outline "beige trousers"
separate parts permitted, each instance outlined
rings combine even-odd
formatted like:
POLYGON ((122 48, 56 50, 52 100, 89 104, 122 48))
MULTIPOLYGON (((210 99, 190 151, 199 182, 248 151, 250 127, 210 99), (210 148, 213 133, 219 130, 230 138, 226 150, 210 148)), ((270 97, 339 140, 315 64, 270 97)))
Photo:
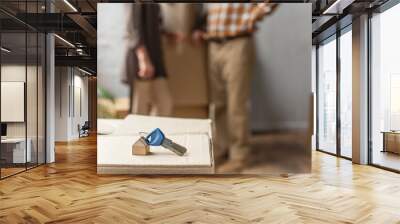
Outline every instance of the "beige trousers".
POLYGON ((249 106, 250 86, 254 55, 254 47, 252 38, 247 37, 230 40, 222 43, 211 42, 209 46, 209 75, 211 94, 211 102, 210 113, 215 125, 214 131, 215 135, 214 155, 217 159, 228 152, 231 160, 239 160, 244 159, 249 152, 249 135, 248 114, 249 106))
POLYGON ((170 91, 167 80, 164 78, 157 78, 150 80, 135 80, 133 84, 132 109, 133 114, 147 115, 162 116, 172 116, 173 103, 170 91))

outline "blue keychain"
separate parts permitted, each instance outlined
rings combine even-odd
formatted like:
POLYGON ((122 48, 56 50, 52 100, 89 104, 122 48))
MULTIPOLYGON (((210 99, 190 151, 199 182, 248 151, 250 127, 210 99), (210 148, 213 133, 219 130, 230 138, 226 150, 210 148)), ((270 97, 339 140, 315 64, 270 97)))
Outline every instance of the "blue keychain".
POLYGON ((149 134, 148 134, 146 138, 145 137, 147 144, 148 144, 152 146, 161 146, 163 141, 164 141, 165 137, 164 133, 158 128, 157 128, 154 130, 149 134))
POLYGON ((158 128, 157 128, 151 132, 151 133, 147 135, 145 139, 148 145, 153 146, 163 146, 163 147, 168 149, 180 156, 182 156, 186 153, 187 149, 184 147, 180 145, 165 137, 164 133, 158 128))

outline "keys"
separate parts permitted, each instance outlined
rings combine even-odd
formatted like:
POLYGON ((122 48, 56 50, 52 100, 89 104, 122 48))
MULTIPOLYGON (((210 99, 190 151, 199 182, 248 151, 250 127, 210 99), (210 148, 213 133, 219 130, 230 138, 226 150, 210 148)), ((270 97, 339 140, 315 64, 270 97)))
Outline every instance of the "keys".
POLYGON ((176 154, 180 156, 182 156, 186 153, 187 149, 184 147, 180 145, 165 137, 164 133, 158 128, 157 128, 151 132, 151 133, 147 135, 146 140, 147 144, 151 145, 152 146, 162 146, 167 149, 168 149, 176 154))
POLYGON ((180 156, 182 156, 186 153, 187 149, 184 147, 178 144, 167 138, 165 138, 162 144, 163 147, 168 149, 176 154, 180 156))

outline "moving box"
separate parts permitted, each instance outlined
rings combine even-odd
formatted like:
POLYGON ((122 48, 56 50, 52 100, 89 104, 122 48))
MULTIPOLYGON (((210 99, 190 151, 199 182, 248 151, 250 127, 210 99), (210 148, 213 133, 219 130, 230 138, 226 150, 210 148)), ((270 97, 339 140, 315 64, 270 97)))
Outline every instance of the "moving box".
POLYGON ((209 174, 214 173, 214 167, 212 145, 211 119, 191 119, 177 118, 155 117, 136 115, 130 115, 123 120, 100 119, 98 121, 97 156, 97 174, 209 174), (145 132, 148 133, 156 128, 160 128, 165 133, 166 137, 187 148, 187 152, 183 156, 179 156, 161 146, 150 146, 150 154, 145 156, 141 155, 132 155, 132 146, 145 132))

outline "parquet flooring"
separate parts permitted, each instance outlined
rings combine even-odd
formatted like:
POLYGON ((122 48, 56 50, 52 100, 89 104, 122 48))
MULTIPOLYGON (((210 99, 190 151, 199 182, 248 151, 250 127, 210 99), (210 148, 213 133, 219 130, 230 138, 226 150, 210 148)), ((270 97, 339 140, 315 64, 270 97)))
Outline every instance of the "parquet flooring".
POLYGON ((96 175, 96 139, 91 137, 77 142, 57 145, 57 163, 40 167, 4 180, 0 181, 0 223, 374 223, 400 223, 400 175, 368 166, 352 165, 350 161, 339 159, 325 154, 314 152, 312 173, 286 177, 276 176, 251 176, 247 175, 227 176, 100 176, 96 175))
POLYGON ((1 173, 2 177, 6 177, 20 172, 25 171, 25 167, 21 168, 12 168, 14 167, 10 168, 9 167, 5 168, 3 168, 5 167, 1 168, 1 173))

